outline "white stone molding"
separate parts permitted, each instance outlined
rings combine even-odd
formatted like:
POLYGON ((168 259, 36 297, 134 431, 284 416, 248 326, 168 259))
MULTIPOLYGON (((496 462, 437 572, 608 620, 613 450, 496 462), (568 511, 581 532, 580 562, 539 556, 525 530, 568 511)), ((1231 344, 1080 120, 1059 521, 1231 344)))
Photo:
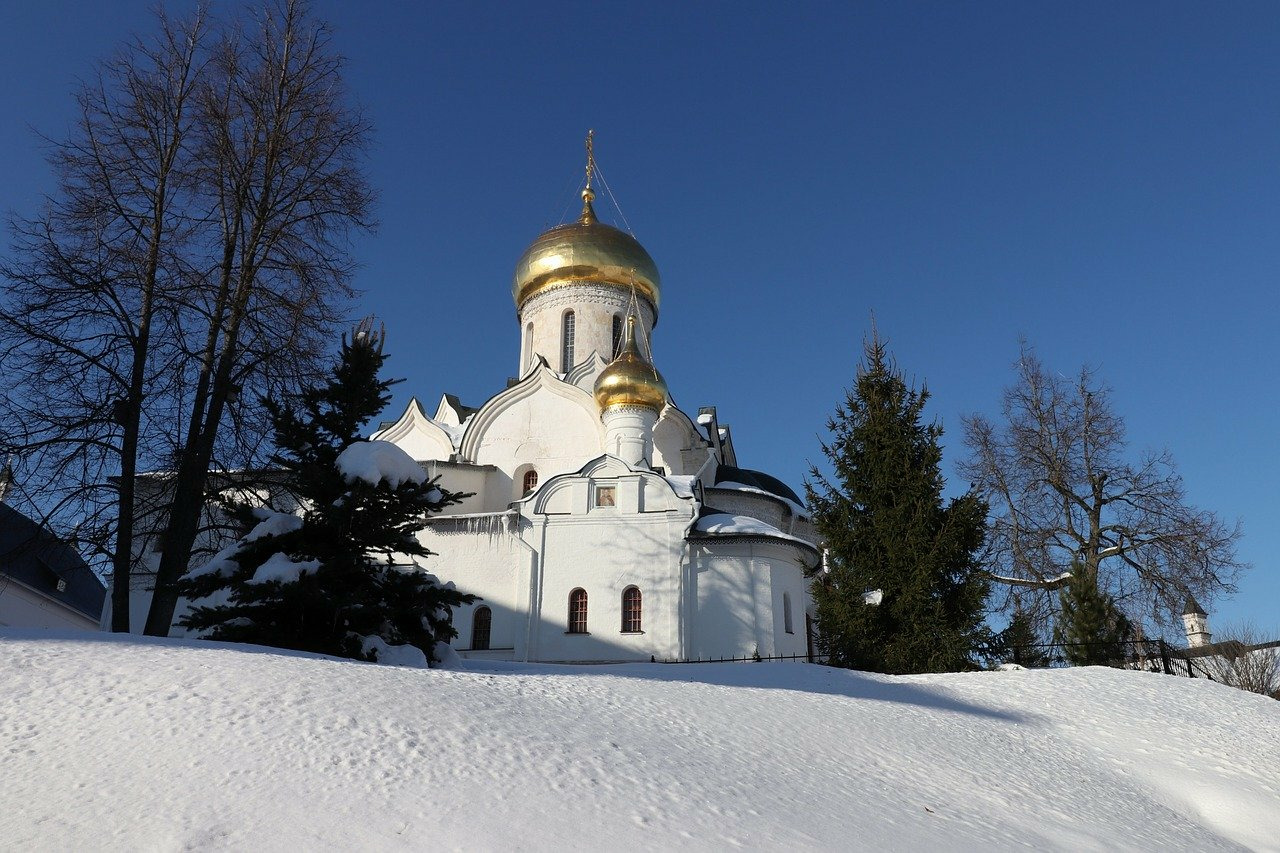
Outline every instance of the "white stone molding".
POLYGON ((452 436, 444 427, 424 414, 418 399, 414 397, 410 399, 405 411, 397 421, 384 429, 379 430, 370 436, 371 440, 387 441, 401 447, 416 460, 448 460, 454 451, 452 436))
POLYGON ((529 372, 522 380, 491 398, 469 419, 459 449, 459 456, 463 461, 475 462, 478 458, 488 430, 498 417, 517 404, 540 392, 545 392, 557 395, 580 406, 597 426, 600 442, 604 440, 604 428, 599 419, 598 410, 593 397, 584 390, 562 380, 545 363, 540 361, 537 368, 529 372))
POLYGON ((595 350, 582 362, 573 368, 566 376, 564 381, 583 389, 589 393, 593 393, 595 380, 608 364, 595 350))

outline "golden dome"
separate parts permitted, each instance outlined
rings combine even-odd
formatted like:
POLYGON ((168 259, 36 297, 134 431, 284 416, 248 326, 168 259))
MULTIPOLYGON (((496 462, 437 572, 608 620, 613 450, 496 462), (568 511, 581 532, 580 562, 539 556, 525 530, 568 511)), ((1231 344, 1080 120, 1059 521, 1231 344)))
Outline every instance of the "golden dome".
POLYGON ((602 411, 616 405, 638 405, 661 411, 667 402, 668 390, 666 384, 656 369, 640 352, 636 342, 634 330, 636 320, 633 313, 628 319, 619 355, 601 372, 594 385, 594 398, 602 411))
POLYGON ((532 296, 556 287, 582 282, 589 282, 635 289, 638 296, 645 298, 652 305, 656 319, 660 298, 660 277, 655 263, 645 249, 633 237, 618 229, 598 221, 591 204, 593 194, 589 188, 583 193, 584 203, 582 214, 577 221, 555 227, 541 234, 522 255, 516 267, 513 284, 513 295, 518 309, 532 296))

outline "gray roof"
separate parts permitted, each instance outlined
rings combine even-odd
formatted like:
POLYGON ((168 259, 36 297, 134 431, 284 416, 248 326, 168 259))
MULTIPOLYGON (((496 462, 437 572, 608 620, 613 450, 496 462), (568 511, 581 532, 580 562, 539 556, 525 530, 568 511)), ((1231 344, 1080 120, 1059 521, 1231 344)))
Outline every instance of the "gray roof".
POLYGON ((105 596, 105 586, 73 548, 37 523, 8 505, 0 504, 0 575, 8 576, 52 599, 93 619, 100 618, 105 596), (58 589, 59 580, 64 582, 62 591, 58 589))
POLYGON ((1182 615, 1198 615, 1207 616, 1206 612, 1197 602, 1192 595, 1188 594, 1182 615))

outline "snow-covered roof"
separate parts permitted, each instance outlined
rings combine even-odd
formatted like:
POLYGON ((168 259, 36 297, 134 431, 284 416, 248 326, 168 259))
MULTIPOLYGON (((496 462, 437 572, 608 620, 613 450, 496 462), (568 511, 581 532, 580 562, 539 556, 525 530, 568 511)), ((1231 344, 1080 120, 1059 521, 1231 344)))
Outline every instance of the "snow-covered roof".
POLYGON ((736 515, 720 512, 711 508, 705 508, 705 514, 700 517, 694 528, 697 532, 714 536, 730 536, 763 537, 782 540, 797 544, 817 555, 818 550, 813 544, 801 538, 790 535, 763 521, 749 516, 736 515))

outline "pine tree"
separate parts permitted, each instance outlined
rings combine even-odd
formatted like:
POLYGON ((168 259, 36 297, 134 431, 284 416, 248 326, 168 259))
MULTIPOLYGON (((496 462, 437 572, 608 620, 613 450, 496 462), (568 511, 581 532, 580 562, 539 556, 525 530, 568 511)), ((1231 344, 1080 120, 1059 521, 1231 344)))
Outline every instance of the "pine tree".
POLYGON ((997 652, 996 659, 1002 663, 1015 663, 1028 668, 1047 668, 1051 662, 1051 656, 1045 646, 1044 640, 1036 630, 1032 616, 1026 610, 1016 609, 1008 626, 997 635, 994 645, 997 652))
POLYGON ((1072 565, 1071 577, 1059 592, 1061 610, 1054 628, 1055 642, 1063 644, 1065 657, 1072 665, 1112 665, 1125 660, 1128 649, 1126 642, 1131 639, 1132 626, 1106 591, 1099 588, 1096 577, 1091 577, 1081 563, 1072 565))
POLYGON ((822 446, 833 470, 829 478, 814 467, 805 489, 818 531, 826 541, 828 571, 813 583, 820 647, 835 665, 895 673, 959 670, 972 667, 976 648, 989 636, 982 619, 988 587, 974 556, 983 542, 986 506, 972 491, 944 505, 939 425, 920 422, 928 391, 909 388, 877 336, 866 345, 855 385, 827 424, 833 438, 822 446), (879 605, 865 603, 864 594, 878 589, 884 594, 879 605))
POLYGON ((300 517, 240 507, 241 514, 258 520, 258 526, 234 547, 181 582, 184 597, 204 602, 179 622, 182 627, 201 631, 210 639, 261 644, 375 661, 381 647, 412 645, 435 661, 435 643, 457 636, 451 625, 451 608, 475 601, 413 565, 396 565, 393 560, 431 555, 415 535, 426 516, 465 497, 443 489, 400 449, 386 442, 363 442, 359 430, 388 404, 391 381, 377 378, 384 361, 384 333, 375 333, 368 319, 357 326, 349 343, 344 335, 340 360, 327 383, 304 391, 291 405, 263 399, 274 429, 278 451, 275 456, 302 508, 300 517))

